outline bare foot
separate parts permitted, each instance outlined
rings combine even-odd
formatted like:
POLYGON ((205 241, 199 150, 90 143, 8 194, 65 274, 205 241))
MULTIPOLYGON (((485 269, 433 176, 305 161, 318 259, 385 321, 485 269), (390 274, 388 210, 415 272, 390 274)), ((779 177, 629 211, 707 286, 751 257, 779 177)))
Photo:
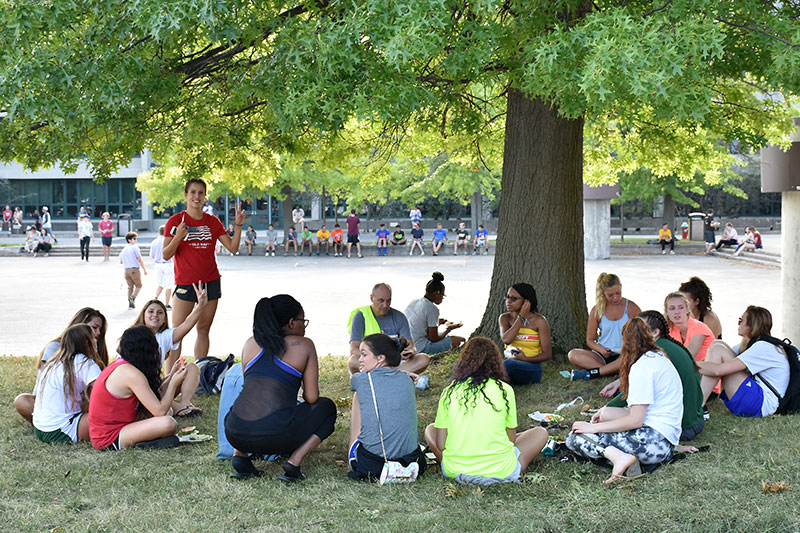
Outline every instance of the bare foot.
POLYGON ((636 462, 636 457, 630 454, 624 452, 612 446, 610 446, 605 449, 604 456, 613 464, 612 475, 602 483, 608 485, 624 477, 624 473, 636 462))
POLYGON ((700 450, 694 446, 688 445, 679 445, 675 446, 674 451, 679 453, 683 452, 684 453, 696 453, 700 450))

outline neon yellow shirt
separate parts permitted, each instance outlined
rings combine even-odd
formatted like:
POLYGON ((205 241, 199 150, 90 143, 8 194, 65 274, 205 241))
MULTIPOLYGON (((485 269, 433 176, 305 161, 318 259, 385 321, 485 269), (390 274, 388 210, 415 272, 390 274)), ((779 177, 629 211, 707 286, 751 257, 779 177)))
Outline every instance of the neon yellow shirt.
POLYGON ((517 426, 515 397, 512 386, 493 379, 485 382, 484 391, 492 404, 487 403, 482 393, 478 393, 474 407, 471 396, 468 401, 469 408, 464 407, 464 396, 468 387, 468 382, 456 384, 447 402, 447 387, 440 398, 434 425, 437 428, 448 429, 442 463, 443 470, 447 476, 454 477, 459 474, 504 478, 510 475, 516 469, 517 459, 514 450, 514 444, 510 441, 506 430, 517 426), (508 407, 501 391, 505 390, 508 407))

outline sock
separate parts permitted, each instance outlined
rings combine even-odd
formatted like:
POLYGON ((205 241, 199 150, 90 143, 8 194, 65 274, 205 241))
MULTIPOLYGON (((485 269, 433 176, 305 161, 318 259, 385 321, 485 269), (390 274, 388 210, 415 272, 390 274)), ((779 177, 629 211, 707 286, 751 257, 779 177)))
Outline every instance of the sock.
POLYGON ((256 475, 260 473, 253 465, 251 459, 248 457, 232 456, 232 465, 234 469, 237 473, 243 474, 247 474, 256 475))

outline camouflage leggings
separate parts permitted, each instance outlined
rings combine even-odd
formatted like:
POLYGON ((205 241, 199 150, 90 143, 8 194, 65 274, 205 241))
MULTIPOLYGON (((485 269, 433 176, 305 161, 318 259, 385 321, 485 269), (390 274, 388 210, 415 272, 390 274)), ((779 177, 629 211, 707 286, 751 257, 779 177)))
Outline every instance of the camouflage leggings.
POLYGON ((612 446, 626 453, 633 455, 643 464, 659 464, 672 458, 674 446, 656 430, 648 426, 644 425, 638 429, 622 432, 591 434, 580 434, 570 433, 566 438, 566 446, 576 454, 592 459, 601 459, 606 447, 612 446))

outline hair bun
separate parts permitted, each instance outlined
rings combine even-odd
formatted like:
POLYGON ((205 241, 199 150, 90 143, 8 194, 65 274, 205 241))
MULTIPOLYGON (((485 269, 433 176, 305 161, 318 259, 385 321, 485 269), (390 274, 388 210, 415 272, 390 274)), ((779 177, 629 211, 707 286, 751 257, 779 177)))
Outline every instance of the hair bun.
POLYGON ((440 281, 440 282, 444 280, 444 275, 437 271, 432 273, 432 279, 436 281, 440 281))

